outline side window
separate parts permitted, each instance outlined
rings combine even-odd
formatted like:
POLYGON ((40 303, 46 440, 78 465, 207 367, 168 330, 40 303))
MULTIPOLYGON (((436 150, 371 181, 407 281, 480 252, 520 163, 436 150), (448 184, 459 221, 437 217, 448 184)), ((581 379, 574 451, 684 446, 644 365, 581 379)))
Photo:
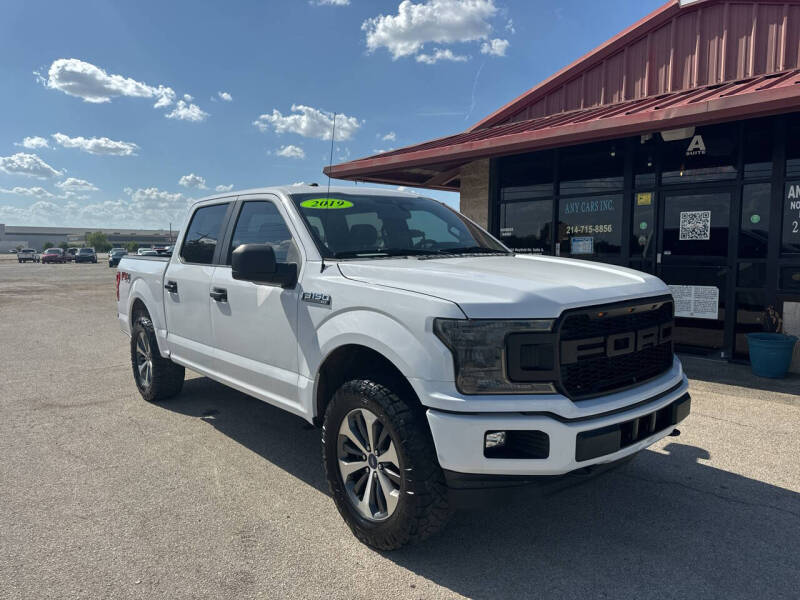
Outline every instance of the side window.
POLYGON ((222 231, 224 220, 229 204, 225 203, 199 208, 194 214, 190 223, 182 245, 180 256, 184 261, 193 263, 206 264, 212 263, 215 250, 222 231))
MULTIPOLYGON (((270 201, 251 201, 244 203, 236 223, 230 247, 230 253, 242 244, 268 244, 272 246, 278 263, 299 263, 299 256, 289 230, 277 207, 270 201)), ((229 254, 227 264, 231 263, 229 254)))

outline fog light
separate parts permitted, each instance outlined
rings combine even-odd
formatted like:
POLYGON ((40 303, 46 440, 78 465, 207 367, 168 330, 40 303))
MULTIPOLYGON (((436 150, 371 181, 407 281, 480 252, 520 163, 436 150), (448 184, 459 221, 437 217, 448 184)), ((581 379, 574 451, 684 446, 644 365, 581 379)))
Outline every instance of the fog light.
POLYGON ((485 449, 497 448, 505 446, 507 438, 507 433, 504 431, 497 431, 495 432, 487 432, 485 436, 485 449))

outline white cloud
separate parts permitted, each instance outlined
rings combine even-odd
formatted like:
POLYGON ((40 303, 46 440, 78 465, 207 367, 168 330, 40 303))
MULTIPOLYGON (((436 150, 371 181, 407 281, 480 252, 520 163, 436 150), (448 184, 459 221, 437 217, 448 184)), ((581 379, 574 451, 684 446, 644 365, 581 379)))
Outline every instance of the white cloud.
POLYGON ((397 137, 396 133, 392 131, 382 136, 379 134, 380 139, 383 141, 396 141, 397 137))
POLYGON ((185 94, 184 93, 183 98, 186 102, 190 102, 194 100, 194 97, 189 94, 185 94))
POLYGON ((167 118, 174 119, 185 120, 195 122, 204 121, 210 114, 200 109, 195 103, 188 103, 183 100, 179 100, 173 110, 165 115, 167 118))
POLYGON ((85 180, 72 177, 70 177, 63 181, 55 184, 59 188, 66 192, 91 191, 98 191, 98 188, 93 184, 85 180))
POLYGON ((228 92, 222 91, 218 91, 217 96, 222 100, 227 102, 231 102, 232 100, 232 95, 228 92))
POLYGON ((37 154, 17 153, 11 156, 0 157, 0 171, 10 174, 16 174, 45 179, 57 177, 62 175, 62 171, 58 171, 44 161, 37 154))
POLYGON ((493 28, 489 21, 499 11, 492 0, 429 0, 417 3, 407 0, 402 0, 395 15, 381 15, 363 21, 362 28, 366 35, 367 49, 372 52, 380 48, 386 48, 391 54, 394 60, 420 53, 426 43, 446 44, 487 40, 493 28))
POLYGON ((431 65, 441 61, 464 62, 468 60, 468 56, 454 54, 450 49, 435 48, 433 54, 428 54, 424 53, 418 54, 415 58, 417 62, 431 65))
POLYGON ((492 39, 487 42, 482 43, 480 51, 482 54, 501 57, 506 55, 506 51, 509 46, 509 41, 504 39, 492 39))
POLYGON ((350 0, 318 0, 316 3, 319 5, 342 6, 347 6, 350 4, 350 0))
POLYGON ((505 29, 507 31, 512 35, 516 33, 515 26, 514 28, 513 20, 509 18, 506 24, 505 29))
POLYGON ((49 144, 47 139, 43 137, 37 136, 31 136, 29 137, 25 137, 22 142, 16 143, 13 145, 17 146, 21 146, 27 149, 49 148, 49 144))
POLYGON ((105 137, 95 138, 97 137, 87 138, 80 136, 72 138, 65 134, 59 132, 52 135, 56 143, 66 148, 76 148, 88 153, 98 155, 129 156, 135 155, 140 146, 132 142, 116 141, 105 137))
POLYGON ((304 150, 300 147, 293 145, 286 145, 275 151, 275 155, 287 158, 304 159, 306 155, 304 150))
POLYGON ((179 181, 179 185, 187 188, 200 189, 206 189, 206 180, 201 176, 197 175, 191 172, 190 174, 182 176, 179 181))
POLYGON ((171 223, 174 231, 179 228, 193 199, 180 193, 172 193, 153 187, 135 189, 126 188, 126 196, 118 199, 91 203, 75 201, 86 197, 72 197, 64 201, 39 200, 26 207, 19 207, 0 204, 0 223, 39 226, 123 227, 167 229, 171 223))
POLYGON ((386 149, 373 149, 373 154, 382 154, 394 150, 394 148, 390 148, 386 149))
MULTIPOLYGON (((253 123, 262 133, 272 127, 276 133, 294 133, 305 137, 323 140, 330 140, 334 114, 303 105, 294 105, 290 108, 293 114, 284 116, 279 110, 273 109, 272 114, 262 114, 253 123)), ((359 119, 342 114, 336 114, 336 141, 351 139, 361 125, 359 119)))
POLYGON ((90 63, 75 58, 67 59, 56 59, 51 65, 46 78, 36 73, 45 86, 92 103, 101 103, 110 102, 112 98, 121 96, 147 98, 153 98, 157 100, 154 106, 158 108, 171 105, 175 98, 175 92, 171 87, 161 85, 152 86, 118 74, 109 74, 103 69, 90 63))
POLYGON ((228 192, 232 190, 234 186, 233 184, 225 185, 220 184, 215 187, 215 191, 218 192, 228 192))
POLYGON ((10 189, 0 188, 0 193, 40 198, 52 198, 55 196, 45 189, 39 186, 29 187, 22 187, 16 186, 10 189))

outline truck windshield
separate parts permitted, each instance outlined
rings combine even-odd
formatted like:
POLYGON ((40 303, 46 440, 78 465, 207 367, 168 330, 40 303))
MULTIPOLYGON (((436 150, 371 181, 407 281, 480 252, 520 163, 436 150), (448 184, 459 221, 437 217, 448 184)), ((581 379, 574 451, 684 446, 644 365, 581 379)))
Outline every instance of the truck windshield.
POLYGON ((452 210, 429 198, 400 197, 333 193, 329 195, 320 194, 292 194, 292 200, 306 223, 322 255, 327 258, 376 258, 390 256, 399 256, 510 253, 499 242, 452 210))

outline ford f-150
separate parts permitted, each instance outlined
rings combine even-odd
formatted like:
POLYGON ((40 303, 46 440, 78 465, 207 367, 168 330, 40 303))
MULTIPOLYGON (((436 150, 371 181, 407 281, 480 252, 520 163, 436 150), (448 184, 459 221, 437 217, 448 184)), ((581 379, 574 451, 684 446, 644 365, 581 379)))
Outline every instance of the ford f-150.
POLYGON ((449 490, 538 480, 619 463, 671 433, 690 410, 687 380, 673 351, 673 301, 665 284, 653 276, 611 265, 553 257, 515 254, 478 225, 443 204, 421 196, 385 190, 292 186, 241 191, 204 199, 193 205, 170 258, 122 256, 117 273, 118 320, 129 337, 133 375, 140 394, 148 401, 162 401, 181 392, 185 367, 295 414, 322 428, 324 469, 335 504, 357 538, 376 548, 391 549, 425 538, 445 525, 451 506, 449 490))

